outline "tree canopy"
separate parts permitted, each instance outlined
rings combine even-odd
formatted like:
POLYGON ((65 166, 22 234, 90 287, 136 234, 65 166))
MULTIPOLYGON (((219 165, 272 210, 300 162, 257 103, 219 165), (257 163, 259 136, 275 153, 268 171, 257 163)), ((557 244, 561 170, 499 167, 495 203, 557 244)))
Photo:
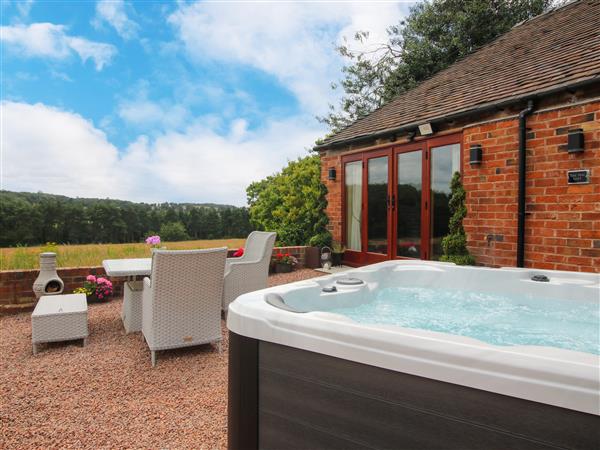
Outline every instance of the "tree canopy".
POLYGON ((247 194, 251 224, 260 230, 276 231, 278 242, 282 245, 307 245, 312 238, 326 233, 327 218, 324 211, 326 204, 326 187, 322 184, 320 179, 321 167, 318 155, 312 155, 289 162, 282 171, 257 182, 252 183, 247 189, 247 194))
POLYGON ((49 242, 77 244, 94 243, 119 243, 142 242, 149 234, 166 233, 162 240, 209 239, 244 237, 251 231, 249 220, 248 209, 224 205, 178 203, 149 204, 107 199, 93 199, 75 198, 39 193, 19 193, 0 190, 0 247, 23 245, 37 245, 49 242))
MULTIPOLYGON (((343 69, 343 80, 332 85, 333 89, 343 89, 343 95, 339 105, 330 105, 330 113, 318 120, 327 124, 332 132, 336 132, 388 102, 396 96, 421 82, 504 33, 516 24, 541 13, 551 4, 552 0, 427 0, 412 7, 406 19, 388 28, 388 43, 377 43, 370 51, 353 51, 349 43, 338 47, 338 52, 349 61, 343 69)), ((368 40, 369 32, 358 32, 354 37, 355 41, 362 43, 368 40)))

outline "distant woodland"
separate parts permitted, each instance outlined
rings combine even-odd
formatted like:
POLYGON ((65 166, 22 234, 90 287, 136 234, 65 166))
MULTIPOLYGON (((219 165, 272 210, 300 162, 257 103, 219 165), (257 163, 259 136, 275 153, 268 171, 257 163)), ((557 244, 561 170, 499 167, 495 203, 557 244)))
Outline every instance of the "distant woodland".
POLYGON ((214 204, 170 203, 152 204, 106 199, 71 198, 63 196, 40 193, 22 193, 6 191, 0 191, 0 247, 9 247, 21 245, 39 245, 51 242, 63 244, 110 243, 127 243, 142 242, 149 234, 160 234, 162 241, 178 241, 192 239, 213 239, 245 237, 251 230, 248 208, 214 204))

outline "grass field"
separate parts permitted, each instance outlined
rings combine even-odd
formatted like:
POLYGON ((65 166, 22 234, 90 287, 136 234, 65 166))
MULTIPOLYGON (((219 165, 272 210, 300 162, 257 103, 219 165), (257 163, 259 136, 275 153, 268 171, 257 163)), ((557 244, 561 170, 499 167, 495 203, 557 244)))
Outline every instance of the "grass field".
MULTIPOLYGON (((52 251, 57 253, 58 267, 78 267, 101 266, 103 259, 134 258, 150 257, 150 247, 144 243, 135 243, 133 244, 98 244, 76 245, 50 245, 38 247, 28 247, 4 248, 0 249, 0 270, 33 269, 39 269, 39 253, 46 251, 52 251)), ((223 239, 221 240, 203 240, 161 243, 161 245, 170 250, 212 248, 226 246, 230 248, 238 248, 244 245, 245 239, 223 239)))

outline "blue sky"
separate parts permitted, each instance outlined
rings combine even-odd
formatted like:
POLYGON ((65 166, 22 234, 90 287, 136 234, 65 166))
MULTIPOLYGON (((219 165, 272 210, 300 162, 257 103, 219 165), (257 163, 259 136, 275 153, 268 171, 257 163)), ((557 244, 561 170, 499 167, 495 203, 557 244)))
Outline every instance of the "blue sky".
POLYGON ((167 201, 216 202, 244 205, 246 185, 279 170, 288 160, 301 156, 327 130, 313 118, 326 112, 329 103, 336 103, 339 95, 331 91, 330 83, 339 79, 343 62, 333 49, 359 29, 371 32, 370 46, 385 40, 385 27, 397 22, 408 9, 408 4, 384 2, 342 3, 199 2, 41 1, 1 2, 2 95, 2 189, 40 191, 69 195, 108 197, 150 202, 167 201))

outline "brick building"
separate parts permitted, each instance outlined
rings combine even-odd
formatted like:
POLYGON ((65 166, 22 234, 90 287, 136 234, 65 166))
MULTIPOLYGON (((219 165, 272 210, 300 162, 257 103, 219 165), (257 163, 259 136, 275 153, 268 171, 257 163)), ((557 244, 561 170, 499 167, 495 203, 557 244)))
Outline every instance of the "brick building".
POLYGON ((510 31, 334 135, 317 147, 322 159, 322 180, 328 186, 328 214, 333 237, 346 245, 345 263, 358 265, 396 258, 437 259, 441 253, 441 238, 447 234, 449 183, 454 171, 460 171, 467 194, 467 216, 464 223, 469 249, 478 264, 489 266, 519 266, 549 269, 600 272, 600 0, 579 0, 515 26, 510 31))

